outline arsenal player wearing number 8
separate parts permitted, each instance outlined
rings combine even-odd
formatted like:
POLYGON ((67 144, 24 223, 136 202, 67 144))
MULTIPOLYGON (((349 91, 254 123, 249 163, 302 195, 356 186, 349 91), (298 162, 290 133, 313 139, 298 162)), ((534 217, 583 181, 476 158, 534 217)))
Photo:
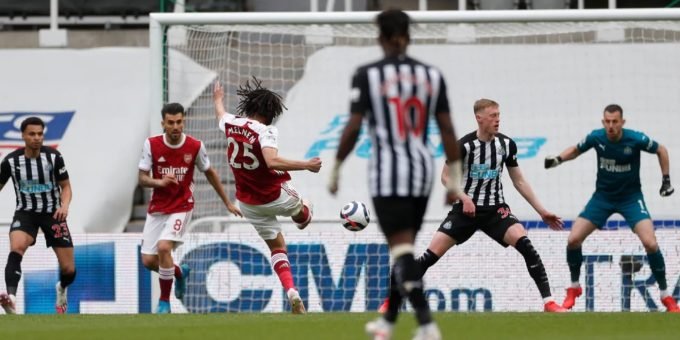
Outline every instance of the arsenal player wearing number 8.
POLYGON ((174 277, 175 279, 175 298, 182 299, 186 288, 185 283, 191 269, 185 265, 179 266, 173 263, 172 251, 183 243, 183 237, 194 206, 193 189, 193 179, 194 167, 203 172, 211 185, 220 197, 228 210, 233 214, 241 216, 240 210, 230 202, 223 188, 218 174, 211 166, 205 147, 201 141, 183 133, 185 114, 183 106, 176 103, 165 104, 162 110, 162 119, 163 134, 151 137, 145 141, 139 167, 139 182, 141 186, 153 188, 153 192, 149 206, 144 230, 141 250, 144 267, 159 273, 159 281, 161 289, 157 313, 170 313, 169 297, 174 277))
POLYGON ((224 92, 219 82, 215 83, 214 92, 214 101, 216 117, 219 121, 219 129, 224 132, 227 140, 227 151, 228 161, 235 178, 236 196, 243 214, 254 227, 270 249, 272 265, 286 293, 294 314, 304 314, 305 308, 302 300, 294 285, 290 265, 287 256, 286 245, 277 216, 290 216, 300 229, 304 229, 312 220, 312 208, 310 203, 302 198, 289 183, 291 178, 287 171, 306 170, 316 173, 321 169, 321 159, 315 158, 305 161, 290 160, 278 156, 278 129, 272 125, 274 119, 281 115, 285 107, 279 95, 261 86, 261 82, 253 77, 252 82, 248 81, 237 90, 240 100, 237 108, 238 116, 226 112, 223 103, 224 92))

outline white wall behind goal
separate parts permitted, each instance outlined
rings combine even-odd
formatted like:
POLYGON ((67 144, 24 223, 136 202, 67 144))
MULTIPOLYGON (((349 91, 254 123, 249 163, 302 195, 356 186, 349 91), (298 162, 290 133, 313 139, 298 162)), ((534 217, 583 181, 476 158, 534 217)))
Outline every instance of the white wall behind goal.
MULTIPOLYGON (((64 156, 73 192, 73 200, 69 212, 69 226, 72 232, 121 232, 130 218, 134 190, 137 184, 137 166, 143 141, 149 134, 150 119, 160 133, 161 112, 149 113, 149 67, 148 48, 102 48, 82 50, 0 50, 0 158, 24 144, 19 129, 22 120, 30 116, 39 116, 46 121, 46 145, 56 146, 64 156)), ((188 106, 214 78, 214 73, 204 69, 181 55, 173 52, 173 62, 179 62, 185 73, 177 75, 182 95, 170 93, 172 100, 188 106)), ((0 221, 11 221, 15 206, 13 187, 10 180, 0 195, 0 221)))
MULTIPOLYGON (((675 136, 675 125, 680 121, 678 87, 680 80, 680 51, 674 43, 648 43, 643 44, 586 44, 486 45, 414 45, 408 50, 412 56, 440 68, 445 75, 457 134, 461 136, 476 129, 472 108, 474 101, 480 98, 489 98, 500 102, 501 118, 500 131, 518 141, 521 169, 546 207, 569 219, 574 219, 587 201, 595 188, 596 162, 593 151, 574 161, 549 171, 543 170, 543 158, 576 144, 592 130, 600 127, 603 108, 612 102, 622 105, 628 128, 643 131, 670 149, 672 179, 678 176, 680 139, 675 136)), ((325 188, 337 148, 338 140, 348 114, 351 75, 356 67, 378 59, 382 54, 377 47, 326 47, 308 58, 303 77, 289 92, 286 99, 289 109, 279 122, 281 154, 297 157, 320 156, 325 162, 320 174, 297 172, 293 174, 293 184, 315 202, 317 215, 326 218, 334 218, 344 202, 357 199, 369 201, 367 182, 368 139, 364 134, 342 169, 340 192, 337 198, 329 196, 325 188)), ((656 155, 645 154, 642 158, 641 172, 643 191, 653 217, 665 219, 677 218, 680 195, 664 198, 658 197, 661 176, 656 155)), ((522 219, 536 219, 536 214, 505 178, 505 196, 514 212, 522 219)), ((443 218, 448 208, 443 205, 443 186, 436 184, 426 218, 437 220, 443 218)), ((435 176, 439 176, 443 159, 437 131, 430 137, 438 160, 435 176)))

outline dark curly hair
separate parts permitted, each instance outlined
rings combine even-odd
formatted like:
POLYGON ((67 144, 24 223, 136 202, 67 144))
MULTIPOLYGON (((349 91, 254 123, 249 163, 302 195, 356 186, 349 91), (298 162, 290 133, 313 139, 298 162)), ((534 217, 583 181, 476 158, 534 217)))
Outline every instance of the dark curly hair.
POLYGON ((287 107, 283 104, 283 100, 280 95, 266 88, 262 87, 260 79, 259 81, 254 75, 251 80, 247 80, 244 84, 240 85, 236 93, 240 98, 237 108, 237 114, 241 116, 252 117, 256 115, 264 117, 267 125, 271 124, 273 120, 282 114, 287 107))

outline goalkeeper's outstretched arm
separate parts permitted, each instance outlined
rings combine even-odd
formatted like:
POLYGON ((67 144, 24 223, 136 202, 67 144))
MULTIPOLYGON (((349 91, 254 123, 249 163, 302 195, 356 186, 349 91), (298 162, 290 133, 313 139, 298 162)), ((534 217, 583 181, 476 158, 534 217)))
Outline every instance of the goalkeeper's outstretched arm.
POLYGON ((577 158, 581 153, 576 146, 570 146, 557 156, 549 156, 545 158, 544 165, 546 169, 552 168, 557 166, 564 162, 577 158))
POLYGON ((664 197, 670 196, 674 193, 674 189, 671 184, 669 172, 669 156, 667 148, 663 145, 659 145, 656 152, 659 162, 660 167, 662 174, 662 185, 660 191, 660 195, 664 197))

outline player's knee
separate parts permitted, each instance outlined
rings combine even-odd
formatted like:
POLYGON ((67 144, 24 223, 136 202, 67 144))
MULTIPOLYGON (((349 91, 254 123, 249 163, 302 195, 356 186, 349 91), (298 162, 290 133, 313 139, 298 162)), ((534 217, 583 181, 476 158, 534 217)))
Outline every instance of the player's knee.
POLYGON ((422 278, 421 271, 412 253, 408 253, 398 257, 395 261, 395 265, 393 271, 394 277, 399 286, 399 288, 402 292, 402 294, 407 294, 415 288, 422 288, 422 278))
POLYGON ((143 256, 142 257, 142 262, 145 268, 152 270, 157 270, 158 265, 157 262, 157 257, 143 256))
POLYGON ((18 254, 22 256, 24 256, 26 251, 28 247, 25 247, 12 245, 10 249, 10 252, 13 252, 18 254))
POLYGON ((530 256, 537 257, 538 255, 529 238, 525 236, 523 236, 518 239, 514 246, 517 251, 525 257, 530 256))
POLYGON ((311 212, 308 206, 302 204, 298 213, 292 216, 291 217, 292 220, 297 223, 302 223, 307 221, 311 212))
POLYGON ((581 247, 582 244, 584 240, 581 238, 570 234, 567 241, 567 248, 570 249, 575 249, 581 247))
POLYGON ((171 254, 172 251, 174 247, 172 242, 159 242, 157 247, 158 255, 161 256, 169 254, 171 254))
POLYGON ((75 272, 75 265, 73 264, 67 264, 63 265, 60 265, 60 271, 61 275, 73 275, 75 272))
POLYGON ((646 252, 649 253, 653 253, 657 252, 659 248, 656 240, 650 240, 648 241, 644 241, 642 242, 646 252))
POLYGON ((13 252, 17 253, 23 256, 28 248, 29 248, 32 242, 31 241, 33 240, 26 238, 21 238, 19 239, 12 239, 10 243, 10 251, 13 252))

